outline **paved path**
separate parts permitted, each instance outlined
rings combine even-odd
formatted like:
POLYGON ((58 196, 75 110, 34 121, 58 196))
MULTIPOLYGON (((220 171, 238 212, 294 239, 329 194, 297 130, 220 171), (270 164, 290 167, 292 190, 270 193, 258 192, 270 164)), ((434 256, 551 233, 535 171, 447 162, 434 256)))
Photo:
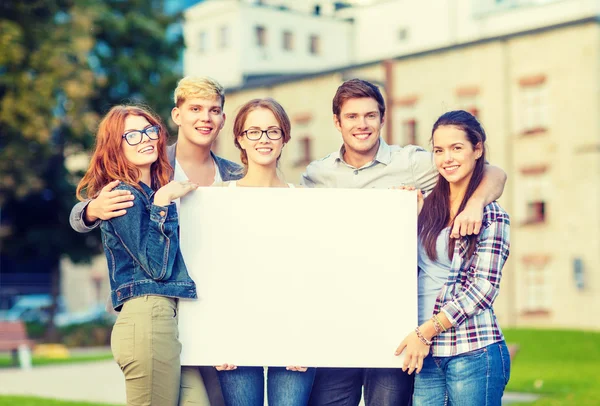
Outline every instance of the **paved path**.
POLYGON ((60 399, 119 404, 125 404, 125 384, 122 373, 116 363, 112 360, 86 363, 77 363, 65 365, 39 366, 26 371, 16 368, 0 369, 0 394, 25 395, 60 399))
MULTIPOLYGON (((104 403, 125 404, 125 385, 122 373, 119 368, 113 360, 85 363, 78 363, 66 365, 41 366, 26 370, 14 368, 0 369, 0 394, 25 395, 70 400, 74 400, 104 403)), ((503 400, 503 406, 512 403, 534 401, 537 397, 533 395, 526 394, 506 393, 503 400)))

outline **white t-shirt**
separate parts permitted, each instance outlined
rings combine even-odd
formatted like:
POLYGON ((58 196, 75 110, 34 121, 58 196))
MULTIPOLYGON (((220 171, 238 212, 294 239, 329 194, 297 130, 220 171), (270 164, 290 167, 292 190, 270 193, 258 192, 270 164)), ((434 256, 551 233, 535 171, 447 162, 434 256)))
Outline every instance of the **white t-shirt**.
MULTIPOLYGON (((187 176, 177 160, 175 160, 174 176, 174 180, 179 181, 185 181, 190 178, 187 176)), ((215 175, 213 180, 213 184, 222 182, 222 180, 219 169, 216 162, 213 157, 213 162, 215 171, 215 175)), ((175 201, 178 212, 179 212, 180 199, 176 199, 175 201)))

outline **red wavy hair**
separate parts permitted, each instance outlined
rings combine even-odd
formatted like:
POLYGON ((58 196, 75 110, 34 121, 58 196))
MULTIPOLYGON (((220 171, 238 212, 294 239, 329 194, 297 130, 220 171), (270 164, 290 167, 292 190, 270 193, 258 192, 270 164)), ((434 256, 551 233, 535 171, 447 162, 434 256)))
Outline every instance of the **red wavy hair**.
POLYGON ((96 137, 96 146, 88 170, 77 186, 77 197, 81 200, 97 197, 103 187, 111 181, 116 180, 127 183, 139 189, 140 170, 126 159, 122 150, 122 135, 125 129, 125 120, 130 115, 140 116, 146 118, 150 124, 159 126, 159 136, 157 144, 158 159, 151 166, 151 186, 153 190, 157 190, 169 182, 173 170, 168 160, 166 152, 166 143, 168 136, 168 131, 158 116, 145 107, 130 105, 118 105, 111 108, 100 123, 96 137))

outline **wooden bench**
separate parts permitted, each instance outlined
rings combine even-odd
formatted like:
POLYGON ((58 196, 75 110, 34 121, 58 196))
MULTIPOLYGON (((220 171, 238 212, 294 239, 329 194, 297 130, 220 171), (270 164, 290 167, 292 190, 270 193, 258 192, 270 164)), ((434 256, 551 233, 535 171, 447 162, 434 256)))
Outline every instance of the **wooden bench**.
POLYGON ((16 321, 0 321, 0 351, 11 351, 14 365, 20 364, 21 368, 29 367, 31 363, 31 350, 34 342, 28 338, 24 322, 20 320, 16 321))

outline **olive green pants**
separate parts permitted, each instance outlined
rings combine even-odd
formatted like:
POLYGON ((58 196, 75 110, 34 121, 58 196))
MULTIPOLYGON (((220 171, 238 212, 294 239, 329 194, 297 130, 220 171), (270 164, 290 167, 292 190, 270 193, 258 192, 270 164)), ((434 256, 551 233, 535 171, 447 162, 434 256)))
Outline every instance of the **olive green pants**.
MULTIPOLYGON (((122 370, 126 381, 127 406, 178 406, 180 397, 181 369, 180 362, 181 344, 178 338, 177 300, 170 298, 150 295, 135 298, 125 302, 112 331, 111 345, 114 358, 122 370)), ((186 393, 184 405, 198 405, 209 406, 208 398, 202 381, 191 376, 187 380, 184 373, 185 385, 181 385, 181 391, 186 393)))

